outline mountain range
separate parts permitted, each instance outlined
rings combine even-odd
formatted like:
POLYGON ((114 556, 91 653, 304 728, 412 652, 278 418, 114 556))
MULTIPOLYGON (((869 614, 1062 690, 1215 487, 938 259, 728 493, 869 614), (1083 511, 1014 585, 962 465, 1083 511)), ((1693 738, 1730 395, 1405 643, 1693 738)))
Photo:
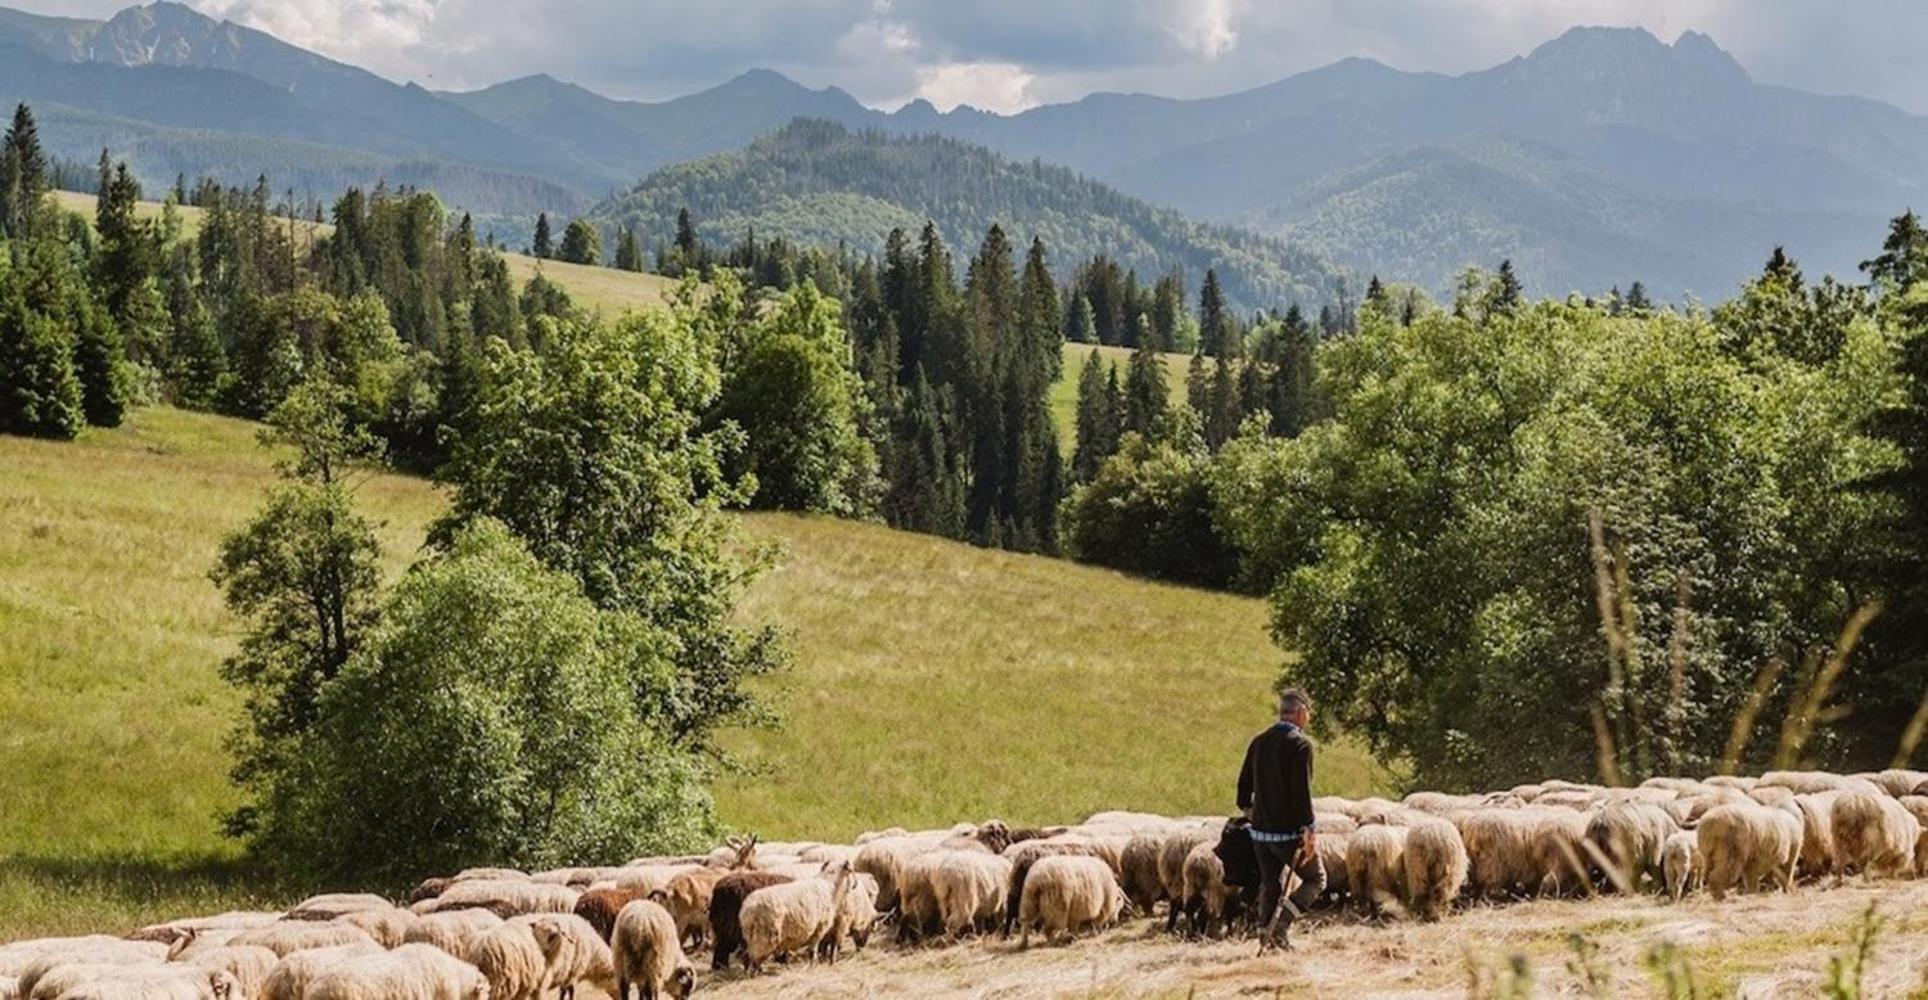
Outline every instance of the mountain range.
MULTIPOLYGON (((1364 272, 1446 289, 1463 267, 1511 258, 1533 292, 1557 294, 1643 280, 1654 295, 1723 297, 1780 243, 1812 270, 1846 274, 1878 244, 1886 218, 1919 201, 1928 182, 1928 120, 1866 98, 1822 96, 1759 83, 1711 38, 1690 31, 1669 44, 1640 29, 1576 28, 1503 65, 1459 75, 1407 72, 1356 57, 1241 93, 1187 101, 1140 94, 1101 94, 1008 116, 914 102, 890 113, 868 108, 838 88, 810 89, 769 70, 753 70, 710 90, 663 102, 618 101, 544 75, 448 94, 396 83, 173 3, 154 3, 99 21, 43 17, 0 8, 0 99, 32 102, 56 153, 86 160, 108 145, 150 180, 208 172, 235 181, 266 171, 276 185, 323 192, 376 178, 434 188, 450 203, 493 215, 585 212, 658 169, 740 149, 801 116, 899 135, 934 134, 982 146, 1013 160, 1041 159, 1205 222, 1241 227, 1364 272)), ((596 210, 603 219, 622 214, 614 203, 596 210)))

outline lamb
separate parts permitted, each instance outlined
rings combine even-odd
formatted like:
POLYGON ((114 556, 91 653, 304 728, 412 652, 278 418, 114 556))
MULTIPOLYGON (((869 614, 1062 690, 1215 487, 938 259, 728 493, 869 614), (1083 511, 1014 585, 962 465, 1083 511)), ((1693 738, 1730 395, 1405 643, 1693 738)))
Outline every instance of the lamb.
POLYGON ((1794 868, 1801 850, 1802 827, 1800 819, 1791 811, 1762 806, 1737 803, 1715 807, 1704 815, 1696 831, 1696 840, 1705 868, 1704 882, 1716 900, 1724 900, 1727 889, 1738 886, 1750 892, 1769 876, 1785 890, 1792 890, 1794 868))
POLYGON ((546 982, 547 964, 530 924, 530 916, 507 919, 500 925, 474 935, 466 943, 466 950, 460 957, 476 968, 488 981, 490 1000, 535 1000, 541 995, 546 982))
POLYGON ((955 940, 967 930, 986 930, 1003 922, 1006 910, 1006 889, 1013 872, 1013 863, 1000 855, 969 852, 952 852, 941 856, 932 881, 939 919, 947 936, 955 940))
POLYGON ((404 934, 404 943, 427 943, 458 957, 466 953, 468 941, 473 937, 503 923, 503 919, 487 909, 463 909, 436 913, 421 917, 404 934))
POLYGON ((1066 855, 1042 858, 1033 866, 1025 884, 1020 906, 1021 947, 1028 947, 1030 933, 1035 927, 1050 939, 1061 933, 1069 936, 1110 925, 1117 920, 1126 903, 1123 891, 1111 869, 1100 859, 1087 856, 1066 855))
POLYGON ((568 913, 572 911, 580 893, 567 887, 526 881, 476 879, 455 882, 425 908, 428 913, 467 908, 486 908, 504 918, 533 913, 568 913))
POLYGON ((347 913, 363 910, 390 908, 393 904, 379 895, 364 893, 331 893, 312 896, 297 904, 284 915, 285 920, 331 921, 347 913))
POLYGON ((1216 936, 1227 929, 1236 915, 1239 888, 1226 882, 1224 864, 1216 853, 1217 843, 1210 841, 1196 845, 1182 863, 1182 906, 1188 918, 1190 936, 1216 936))
MULTIPOLYGON (((822 940, 834 929, 854 873, 843 867, 833 874, 772 886, 751 894, 744 902, 740 917, 749 970, 753 973, 760 971, 763 963, 770 958, 798 953, 814 957, 822 940)), ((988 896, 1002 903, 1002 895, 997 890, 1003 880, 993 879, 988 896)))
POLYGON ((385 950, 371 941, 364 941, 359 943, 306 950, 284 956, 270 972, 258 994, 259 1000, 302 1000, 310 983, 335 965, 357 957, 381 953, 385 950))
POLYGON ((541 914, 526 918, 545 962, 545 988, 559 991, 560 1000, 574 1000, 577 984, 588 981, 603 993, 612 993, 616 986, 611 949, 599 931, 577 915, 541 914))
POLYGON ((615 1000, 629 1000, 631 985, 636 987, 642 1000, 653 1000, 664 993, 677 998, 686 997, 694 990, 695 971, 682 950, 675 920, 663 906, 648 900, 639 900, 629 904, 619 913, 613 934, 611 951, 616 980, 615 1000))
POLYGON ((1662 848, 1662 868, 1664 884, 1669 895, 1676 902, 1682 899, 1692 886, 1702 867, 1700 863, 1697 832, 1693 830, 1681 830, 1668 837, 1662 848))
POLYGON ((1606 868, 1610 883, 1633 892, 1644 875, 1658 877, 1661 873, 1661 852, 1667 838, 1678 831, 1678 825, 1670 814, 1654 803, 1620 799, 1610 801, 1589 820, 1585 835, 1595 861, 1606 868))
POLYGON ((407 944, 392 951, 341 959, 315 978, 304 993, 304 1000, 489 1000, 492 995, 488 981, 476 968, 435 948, 420 944, 407 944))
POLYGON ((366 942, 379 945, 372 936, 360 928, 346 923, 311 921, 282 921, 275 924, 243 932, 229 939, 229 945, 257 945, 268 948, 281 957, 303 950, 366 942))
POLYGON ((1406 897, 1416 915, 1427 920, 1438 919, 1460 892, 1466 881, 1469 864, 1466 850, 1457 828, 1443 820, 1433 820, 1416 824, 1409 828, 1403 853, 1406 897))
POLYGON ((719 970, 727 968, 730 961, 744 946, 739 914, 746 899, 760 889, 791 883, 790 877, 768 872, 745 871, 732 873, 719 880, 712 894, 708 915, 713 941, 712 969, 719 970))
POLYGON ((1852 791, 1838 795, 1832 805, 1832 821, 1838 876, 1850 868, 1871 877, 1906 877, 1914 871, 1916 849, 1922 826, 1911 812, 1897 800, 1877 792, 1852 791))
POLYGON ((1373 824, 1364 826, 1348 837, 1347 881, 1353 898, 1364 914, 1382 913, 1397 904, 1405 884, 1404 851, 1410 832, 1409 827, 1373 824))
MULTIPOLYGON (((650 891, 641 887, 588 888, 578 898, 573 908, 573 915, 582 918, 599 933, 606 942, 612 938, 616 917, 630 902, 650 896, 650 891)), ((701 877, 697 873, 712 873, 709 877, 710 886, 723 876, 723 869, 700 868, 683 875, 701 877)))

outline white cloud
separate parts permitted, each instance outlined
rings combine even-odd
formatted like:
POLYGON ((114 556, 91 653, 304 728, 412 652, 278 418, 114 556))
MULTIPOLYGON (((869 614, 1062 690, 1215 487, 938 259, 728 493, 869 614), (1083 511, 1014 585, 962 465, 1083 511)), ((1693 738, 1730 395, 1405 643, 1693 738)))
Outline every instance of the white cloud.
POLYGON ((1034 106, 1039 102, 1029 93, 1035 77, 1015 63, 949 63, 921 68, 918 72, 918 86, 910 98, 923 98, 941 110, 949 111, 959 105, 966 105, 983 110, 1009 114, 1034 106))
POLYGON ((1238 43, 1238 33, 1234 24, 1235 10, 1244 5, 1236 0, 1197 0, 1180 5, 1172 33, 1183 49, 1208 59, 1214 59, 1232 50, 1238 43))

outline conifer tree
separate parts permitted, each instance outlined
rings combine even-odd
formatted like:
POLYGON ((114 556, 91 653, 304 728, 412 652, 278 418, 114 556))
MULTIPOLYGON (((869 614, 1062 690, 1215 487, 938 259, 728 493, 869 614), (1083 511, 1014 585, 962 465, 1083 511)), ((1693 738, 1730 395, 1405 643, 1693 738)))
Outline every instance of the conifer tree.
POLYGON ((643 270, 643 260, 640 246, 633 228, 625 227, 622 231, 619 239, 614 262, 617 269, 632 272, 639 272, 643 270))
POLYGON ((1095 347, 1080 370, 1076 415, 1076 434, 1071 475, 1078 482, 1089 482, 1105 459, 1116 453, 1121 430, 1116 366, 1104 363, 1095 347))
POLYGON ((1184 312, 1182 276, 1174 272, 1165 275, 1159 279, 1154 288, 1150 322, 1154 349, 1163 352, 1172 352, 1178 349, 1178 333, 1184 312))
POLYGON ((97 244, 92 264, 93 285, 100 302, 119 329, 119 341, 133 348, 136 356, 148 361, 165 333, 151 284, 158 260, 159 237, 153 224, 137 215, 141 189, 124 162, 110 170, 102 157, 102 190, 96 205, 97 244))
POLYGON ((1231 357, 1221 354, 1216 360, 1213 370, 1207 409, 1200 412, 1205 421, 1205 435, 1208 448, 1214 452, 1236 435, 1241 415, 1241 400, 1236 373, 1231 357))
POLYGON ((678 209, 674 246, 685 268, 700 270, 702 263, 702 249, 688 207, 678 209))
MULTIPOLYGON (((0 267, 0 432, 69 440, 78 434, 85 421, 81 386, 74 367, 74 342, 66 323, 38 308, 29 299, 21 266, 0 267)), ((58 251, 45 243, 28 251, 47 257, 58 251)))
POLYGON ((968 529, 972 538, 983 544, 995 544, 1000 540, 1005 511, 1002 503, 1015 459, 1008 450, 1007 420, 1012 416, 1005 402, 1007 368, 1017 362, 1009 346, 1016 340, 1017 298, 1011 248, 1000 226, 992 225, 969 266, 963 296, 962 336, 951 349, 934 353, 942 380, 955 384, 971 436, 968 529))
POLYGON ((532 255, 538 259, 548 259, 553 255, 552 235, 550 225, 546 212, 539 214, 535 228, 531 248, 532 255))
POLYGON ((1202 353, 1195 353, 1188 363, 1186 383, 1186 405, 1203 420, 1210 412, 1211 402, 1211 379, 1210 370, 1202 353))
POLYGON ((1218 277, 1214 269, 1207 270, 1200 292, 1199 322, 1200 351, 1207 356, 1215 356, 1233 351, 1230 323, 1218 277))
POLYGON ((1624 307, 1626 312, 1636 315, 1643 315, 1652 311, 1653 306, 1645 290, 1643 281, 1635 280, 1629 287, 1624 307))
POLYGON ((101 307, 83 297, 77 298, 70 316, 77 322, 74 349, 74 367, 81 384, 83 413, 88 424, 101 427, 115 427, 120 425, 131 402, 133 378, 125 356, 121 333, 113 318, 101 307))
POLYGON ((37 125, 28 106, 23 103, 17 105, 11 122, 0 145, 0 236, 19 238, 31 236, 43 197, 51 187, 48 160, 38 138, 37 125))
POLYGON ((1067 320, 1065 336, 1067 340, 1077 343, 1098 343, 1098 336, 1092 307, 1089 298, 1080 293, 1075 295, 1070 313, 1067 320))
POLYGON ((1898 290, 1906 291, 1928 274, 1928 230, 1924 230, 1917 215, 1911 209, 1892 220, 1889 233, 1884 241, 1882 253, 1859 265, 1877 287, 1884 283, 1898 290))
POLYGON ((1496 278, 1489 310, 1495 312, 1506 312, 1517 308, 1523 303, 1523 289, 1509 257, 1502 260, 1496 278))
POLYGON ((226 367, 223 347, 214 318, 182 269, 170 274, 168 298, 169 329, 168 380, 174 400, 180 405, 195 409, 211 409, 219 398, 226 367))
POLYGON ((1123 429, 1149 438, 1156 433, 1163 422, 1170 403, 1170 390, 1163 359, 1147 347, 1142 347, 1130 355, 1124 390, 1124 410, 1123 429))

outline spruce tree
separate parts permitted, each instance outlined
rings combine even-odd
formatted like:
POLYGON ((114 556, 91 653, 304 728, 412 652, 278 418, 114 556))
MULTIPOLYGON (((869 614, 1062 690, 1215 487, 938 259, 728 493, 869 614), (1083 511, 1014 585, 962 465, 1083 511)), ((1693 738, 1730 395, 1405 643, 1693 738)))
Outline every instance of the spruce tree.
POLYGON ((17 271, 0 268, 0 432, 48 438, 70 439, 76 436, 85 422, 81 386, 74 368, 74 342, 64 323, 30 306, 17 271))
POLYGON ((102 159, 103 188, 96 205, 97 246, 92 263, 92 282, 102 305, 120 328, 122 342, 133 347, 137 356, 145 360, 163 336, 162 320, 146 287, 154 276, 159 254, 159 237, 153 224, 137 215, 141 189, 123 161, 110 171, 102 159))
POLYGON ((1178 337, 1184 311, 1183 300, 1183 280, 1180 274, 1173 272, 1165 275, 1159 279, 1154 288, 1150 321, 1154 349, 1163 352, 1175 352, 1178 348, 1178 337))
POLYGON ((81 384, 83 413, 88 424, 101 427, 115 427, 120 425, 131 402, 132 375, 125 357, 121 332, 114 320, 102 307, 84 299, 77 302, 72 315, 77 322, 74 349, 74 367, 81 384))
POLYGON ((1200 350, 1203 354, 1214 357, 1236 351, 1232 341, 1231 321, 1227 313, 1222 291, 1214 268, 1208 269, 1201 287, 1199 305, 1199 326, 1200 350))
POLYGON ((1170 390, 1163 359, 1148 347, 1141 346, 1129 358, 1124 391, 1124 411, 1123 430, 1149 438, 1156 434, 1163 422, 1170 403, 1170 390))
POLYGON ((222 342, 213 316, 191 284, 182 276, 169 282, 169 366, 167 374, 173 398, 180 406, 196 409, 211 409, 220 396, 226 365, 222 342))
POLYGON ((1647 295, 1643 282, 1636 280, 1630 285, 1624 307, 1626 312, 1636 315, 1643 315, 1652 311, 1653 306, 1647 295))
POLYGON ((12 120, 0 145, 0 236, 22 238, 32 235, 43 197, 51 187, 48 160, 38 138, 37 125, 28 106, 23 103, 17 105, 12 120))
POLYGON ((1523 289, 1509 257, 1501 262, 1495 281, 1490 308, 1493 312, 1506 312, 1517 308, 1523 303, 1523 289))
POLYGON ((532 255, 538 259, 548 259, 553 255, 552 236, 550 225, 546 212, 539 214, 535 228, 531 247, 532 255))
POLYGON ((641 249, 633 228, 625 227, 620 235, 614 263, 617 269, 632 272, 639 272, 643 270, 643 261, 641 249))
POLYGON ((992 225, 969 265, 963 295, 962 338, 954 342, 954 351, 938 351, 935 356, 945 381, 955 384, 971 436, 968 529, 972 538, 984 544, 997 544, 1006 511, 1003 501, 1008 494, 1015 463, 1006 426, 1011 414, 1006 402, 1006 370, 1017 361, 1011 348, 1017 333, 1017 293, 1011 247, 1000 226, 992 225))
POLYGON ((1877 287, 1884 284, 1905 291, 1928 274, 1928 236, 1915 213, 1910 210, 1892 220, 1889 233, 1884 241, 1882 253, 1859 265, 1877 287))
POLYGON ((1094 347, 1080 371, 1076 413, 1076 431, 1072 467, 1073 478, 1079 482, 1089 482, 1104 460, 1116 452, 1120 433, 1121 415, 1118 410, 1116 366, 1104 363, 1098 351, 1094 347))
POLYGON ((1194 353, 1188 364, 1186 382, 1186 402, 1190 409, 1203 420, 1211 411, 1211 375, 1203 353, 1194 353))
POLYGON ((1081 293, 1075 295, 1070 313, 1067 319, 1065 336, 1068 341, 1078 343, 1098 343, 1098 337, 1093 310, 1089 299, 1081 293))
POLYGON ((1213 370, 1207 407, 1201 414, 1205 421, 1205 435, 1208 448, 1214 452, 1236 435, 1241 414, 1241 403, 1237 373, 1229 356, 1221 354, 1216 360, 1213 370))

